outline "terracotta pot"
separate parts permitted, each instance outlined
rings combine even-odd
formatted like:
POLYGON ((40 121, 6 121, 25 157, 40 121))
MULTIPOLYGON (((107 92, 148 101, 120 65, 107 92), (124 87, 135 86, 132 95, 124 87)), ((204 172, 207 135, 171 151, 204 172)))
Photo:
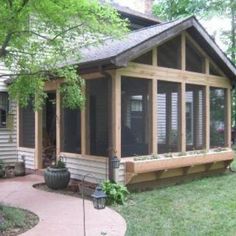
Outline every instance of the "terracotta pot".
POLYGON ((52 189, 63 189, 67 187, 70 180, 70 173, 67 168, 55 168, 49 167, 45 170, 44 175, 44 179, 47 186, 52 189))

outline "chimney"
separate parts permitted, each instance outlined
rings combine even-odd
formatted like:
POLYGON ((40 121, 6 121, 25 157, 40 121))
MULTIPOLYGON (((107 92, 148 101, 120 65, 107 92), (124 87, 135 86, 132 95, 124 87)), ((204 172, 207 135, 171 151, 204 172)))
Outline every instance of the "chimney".
POLYGON ((144 13, 148 15, 152 15, 152 8, 154 0, 145 0, 144 3, 144 13))

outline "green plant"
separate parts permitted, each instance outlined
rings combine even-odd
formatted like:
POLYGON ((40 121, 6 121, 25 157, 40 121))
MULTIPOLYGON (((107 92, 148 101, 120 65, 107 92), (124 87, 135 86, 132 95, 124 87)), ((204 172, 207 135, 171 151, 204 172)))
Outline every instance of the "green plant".
POLYGON ((60 158, 57 162, 53 163, 52 166, 54 168, 62 169, 66 167, 65 162, 60 158))
POLYGON ((128 196, 129 192, 126 187, 122 185, 112 181, 104 181, 102 184, 102 188, 105 193, 106 193, 107 197, 107 204, 110 205, 115 203, 124 205, 123 204, 127 198, 127 194, 128 196))

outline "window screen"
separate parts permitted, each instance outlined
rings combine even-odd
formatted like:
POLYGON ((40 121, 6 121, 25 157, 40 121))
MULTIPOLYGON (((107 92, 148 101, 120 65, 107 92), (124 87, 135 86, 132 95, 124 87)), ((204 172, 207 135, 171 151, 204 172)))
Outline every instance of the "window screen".
POLYGON ((164 67, 177 69, 181 69, 181 37, 179 36, 161 45, 157 48, 158 66, 164 67))
POLYGON ((225 146, 226 128, 226 119, 227 115, 226 102, 226 90, 221 88, 210 88, 210 147, 212 148, 225 146))
POLYGON ((219 70, 218 71, 218 67, 217 69, 211 62, 209 66, 209 71, 211 75, 221 76, 221 74, 219 70))
POLYGON ((157 122, 158 144, 158 153, 162 153, 175 152, 179 151, 180 129, 180 107, 179 103, 180 99, 180 84, 176 83, 166 82, 162 81, 158 81, 157 110, 157 122))
POLYGON ((121 113, 122 119, 121 133, 122 157, 129 156, 141 155, 145 155, 149 154, 149 142, 150 138, 149 125, 150 121, 149 102, 149 92, 148 85, 150 81, 145 79, 136 79, 124 77, 123 76, 121 85, 122 87, 122 106, 121 113))
POLYGON ((95 155, 104 156, 108 156, 108 124, 109 126, 108 117, 108 111, 109 113, 108 104, 108 78, 102 78, 98 79, 90 80, 86 81, 87 93, 87 101, 89 105, 89 133, 90 141, 89 139, 90 145, 90 154, 95 155))
POLYGON ((194 72, 205 73, 205 57, 199 52, 197 48, 195 48, 193 44, 188 40, 186 40, 186 70, 194 72))
POLYGON ((186 85, 186 150, 193 150, 204 149, 205 145, 205 90, 203 86, 191 85, 186 85))
POLYGON ((81 153, 81 114, 80 109, 75 109, 71 110, 71 109, 64 108, 62 111, 62 151, 72 153, 81 153))
POLYGON ((0 92, 0 128, 6 128, 7 118, 7 114, 9 109, 8 94, 5 92, 0 92))
POLYGON ((34 112, 32 104, 31 104, 24 108, 20 108, 20 131, 19 135, 20 139, 20 145, 21 147, 34 148, 35 146, 35 112, 34 112))
POLYGON ((133 60, 133 62, 143 64, 152 65, 152 51, 150 51, 133 60))

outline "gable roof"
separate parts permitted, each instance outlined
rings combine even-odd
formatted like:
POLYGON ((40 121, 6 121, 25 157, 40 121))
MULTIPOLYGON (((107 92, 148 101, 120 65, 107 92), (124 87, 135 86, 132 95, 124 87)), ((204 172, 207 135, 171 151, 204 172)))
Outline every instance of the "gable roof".
POLYGON ((88 67, 98 65, 107 65, 111 64, 117 67, 126 67, 129 61, 146 52, 158 44, 162 43, 186 30, 200 45, 205 51, 215 62, 230 79, 236 80, 236 68, 226 55, 218 46, 212 38, 194 16, 192 16, 187 18, 175 20, 170 22, 159 24, 141 29, 130 33, 121 39, 107 39, 102 45, 96 46, 90 46, 90 47, 81 49, 81 57, 79 61, 77 59, 69 61, 67 64, 74 65, 78 64, 82 67, 88 67))

